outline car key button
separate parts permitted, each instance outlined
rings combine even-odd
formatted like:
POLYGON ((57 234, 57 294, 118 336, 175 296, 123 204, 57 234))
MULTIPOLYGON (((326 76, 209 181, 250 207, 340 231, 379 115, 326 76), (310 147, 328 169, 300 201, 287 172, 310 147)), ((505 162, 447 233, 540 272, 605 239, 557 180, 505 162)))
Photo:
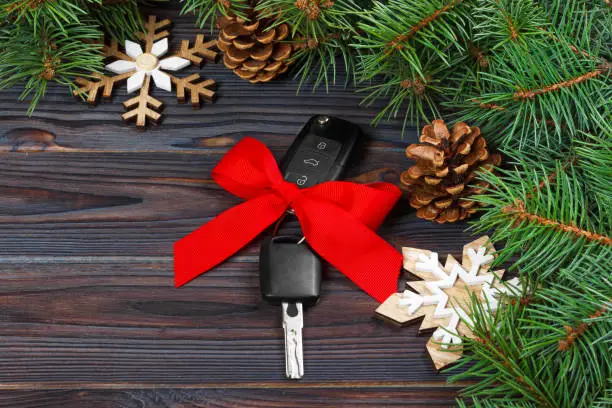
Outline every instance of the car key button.
POLYGON ((292 172, 309 175, 315 173, 326 174, 334 164, 334 160, 328 156, 321 154, 310 149, 302 149, 298 150, 293 158, 291 163, 288 167, 288 172, 292 172))
POLYGON ((336 157, 341 147, 341 143, 337 141, 327 138, 314 135, 308 135, 305 141, 305 146, 310 146, 313 151, 323 154, 327 156, 332 160, 336 157))
POLYGON ((285 180, 289 182, 294 183, 300 187, 310 187, 318 183, 319 179, 317 175, 313 174, 303 174, 291 172, 288 172, 285 177, 285 180))
POLYGON ((358 156, 365 137, 359 126, 335 117, 321 115, 312 117, 302 129, 287 151, 280 164, 281 173, 286 177, 288 172, 304 175, 310 180, 312 176, 316 175, 318 183, 325 181, 338 179, 344 169, 348 164, 350 157, 358 156))

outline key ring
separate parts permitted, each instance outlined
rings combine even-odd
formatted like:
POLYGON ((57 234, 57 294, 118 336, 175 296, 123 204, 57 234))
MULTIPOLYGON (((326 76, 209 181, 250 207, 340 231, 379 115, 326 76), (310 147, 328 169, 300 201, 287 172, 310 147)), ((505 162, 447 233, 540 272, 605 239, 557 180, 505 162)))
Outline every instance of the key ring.
MULTIPOLYGON (((285 212, 278 220, 275 224, 272 234, 273 237, 277 236, 281 223, 287 218, 287 215, 294 215, 295 217, 295 212, 292 208, 288 208, 285 212)), ((299 245, 305 242, 305 236, 301 236, 303 237, 296 243, 299 245)))

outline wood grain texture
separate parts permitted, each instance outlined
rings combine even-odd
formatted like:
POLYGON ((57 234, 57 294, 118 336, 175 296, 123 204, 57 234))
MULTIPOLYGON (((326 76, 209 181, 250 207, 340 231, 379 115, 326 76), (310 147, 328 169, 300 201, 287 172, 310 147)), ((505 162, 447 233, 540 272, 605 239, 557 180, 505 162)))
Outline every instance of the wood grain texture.
MULTIPOLYGON (((182 289, 172 289, 171 262, 155 263, 82 263, 3 265, 0 332, 3 336, 1 383, 76 383, 87 384, 114 382, 162 384, 281 381, 284 375, 283 346, 279 309, 261 302, 258 290, 257 264, 254 259, 243 262, 229 262, 182 289)), ((339 272, 328 271, 324 280, 321 303, 306 311, 304 335, 306 377, 300 383, 327 381, 380 381, 443 382, 444 378, 435 373, 425 351, 426 337, 418 336, 417 328, 399 328, 376 319, 372 314, 377 303, 359 290, 339 272)))
MULTIPOLYGON (((0 163, 1 184, 0 189, 7 194, 0 196, 0 244, 2 256, 171 256, 172 243, 230 206, 238 203, 239 199, 224 191, 210 179, 210 171, 227 148, 223 146, 203 154, 159 153, 69 153, 49 152, 27 155, 19 153, 6 153, 0 163)), ((469 236, 461 233, 465 224, 442 226, 419 220, 404 200, 379 231, 395 246, 420 246, 443 252, 456 253, 469 236)), ((402 162, 401 152, 396 152, 389 142, 373 142, 360 165, 347 173, 349 177, 383 178, 393 181, 393 175, 379 170, 390 161, 402 162)), ((292 138, 287 135, 281 148, 273 147, 278 157, 292 138)), ((254 255, 258 248, 254 244, 242 252, 254 255)), ((296 231, 297 223, 287 223, 287 231, 296 231)), ((274 146, 273 139, 260 137, 265 141, 274 146)))
POLYGON ((28 392, 10 392, 0 396, 0 408, 13 408, 17 406, 24 408, 112 408, 116 407, 127 408, 200 408, 205 407, 224 408, 228 407, 249 408, 274 407, 296 408, 311 407, 344 407, 351 408, 367 406, 415 408, 442 408, 450 406, 448 402, 456 389, 432 386, 428 388, 425 395, 422 388, 399 384, 395 387, 382 386, 374 388, 358 387, 338 387, 314 388, 309 387, 289 388, 281 385, 264 388, 185 389, 83 390, 67 391, 63 390, 28 392))
MULTIPOLYGON (((197 111, 176 102, 171 94, 154 93, 165 104, 163 125, 140 133, 121 120, 121 102, 129 97, 118 90, 112 103, 102 103, 94 109, 73 99, 67 90, 52 86, 31 119, 24 116, 26 104, 16 102, 20 89, 0 91, 0 380, 0 407, 147 407, 372 406, 439 407, 452 405, 458 387, 446 385, 446 375, 437 375, 425 351, 426 336, 418 336, 417 327, 397 328, 373 317, 377 304, 334 269, 326 273, 320 305, 307 311, 304 334, 306 378, 300 382, 285 381, 279 309, 260 303, 257 271, 258 239, 221 266, 179 290, 172 287, 172 243, 239 201, 213 183, 209 174, 222 155, 247 134, 265 142, 279 158, 312 114, 332 114, 360 124, 370 137, 363 159, 346 173, 348 178, 361 182, 380 181, 399 182, 399 173, 411 164, 404 156, 405 145, 416 140, 416 129, 409 129, 403 141, 399 120, 370 129, 368 123, 382 103, 369 108, 358 107, 361 96, 333 85, 329 93, 304 91, 296 96, 296 83, 286 78, 264 85, 250 85, 218 64, 206 63, 199 73, 218 82, 218 100, 197 111)), ((464 224, 438 225, 418 219, 406 201, 401 202, 378 232, 396 247, 409 246, 458 255, 464 243, 471 241, 464 224)), ((175 20, 173 45, 199 34, 192 16, 178 16, 176 3, 166 9, 156 8, 155 14, 175 20)), ((285 223, 285 232, 298 231, 296 222, 285 223)))

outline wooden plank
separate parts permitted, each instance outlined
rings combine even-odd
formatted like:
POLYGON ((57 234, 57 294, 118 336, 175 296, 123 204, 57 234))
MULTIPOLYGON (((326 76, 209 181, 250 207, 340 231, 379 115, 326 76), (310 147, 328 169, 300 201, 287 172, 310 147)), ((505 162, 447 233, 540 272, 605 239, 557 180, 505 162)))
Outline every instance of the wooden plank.
MULTIPOLYGON (((336 86, 327 94, 304 92, 295 96, 295 83, 288 78, 264 86, 272 88, 263 90, 257 85, 251 85, 252 89, 241 83, 235 84, 236 90, 229 89, 229 84, 242 80, 225 71, 225 67, 215 67, 203 76, 220 82, 217 100, 214 104, 204 103, 201 110, 193 110, 190 104, 177 104, 176 99, 170 95, 155 90, 152 95, 164 103, 164 117, 160 126, 140 133, 133 124, 124 122, 120 117, 124 110, 121 103, 128 99, 127 95, 115 96, 112 103, 103 103, 95 108, 75 101, 64 89, 51 84, 46 98, 37 108, 31 119, 24 118, 25 104, 16 102, 20 92, 16 89, 0 91, 0 149, 6 151, 15 147, 7 141, 11 130, 26 127, 40 128, 54 134, 56 144, 67 149, 79 151, 152 151, 187 150, 204 143, 209 139, 250 135, 256 136, 263 131, 278 135, 295 136, 311 115, 326 114, 340 117, 358 124, 372 137, 393 141, 401 139, 400 124, 395 120, 375 128, 370 127, 369 123, 383 105, 379 103, 369 108, 358 107, 362 96, 349 94, 340 86, 336 86), (262 99, 262 93, 270 93, 272 100, 262 99)), ((413 128, 407 130, 405 142, 415 142, 417 131, 413 128)))
MULTIPOLYGON (((229 207, 239 203, 239 199, 224 191, 210 179, 210 172, 226 148, 205 149, 202 154, 160 153, 78 153, 46 152, 38 154, 6 153, 0 163, 0 262, 9 261, 11 257, 36 256, 110 256, 114 257, 161 256, 168 257, 172 255, 172 243, 229 207)), ((419 247, 441 252, 458 252, 469 237, 464 233, 465 223, 441 226, 416 218, 415 213, 404 199, 380 230, 382 236, 398 247, 403 246, 419 247)), ((349 171, 348 176, 369 180, 384 179, 397 183, 399 170, 379 170, 391 163, 401 163, 402 151, 389 142, 375 142, 369 146, 363 161, 349 171)), ((286 147, 289 138, 278 139, 274 150, 278 157, 286 147)), ((297 223, 287 223, 287 231, 296 231, 297 223)), ((255 254, 257 246, 252 244, 244 253, 255 254)))
POLYGON ((112 407, 135 408, 193 408, 210 407, 221 408, 230 407, 247 408, 268 407, 301 408, 306 406, 313 407, 343 407, 352 408, 366 406, 416 408, 440 408, 454 406, 453 402, 456 389, 437 386, 420 386, 399 384, 394 387, 384 385, 376 388, 356 387, 335 387, 315 388, 307 386, 290 386, 280 385, 268 387, 208 389, 127 389, 117 390, 64 390, 21 392, 6 392, 0 395, 0 408, 40 408, 108 408, 112 407))
MULTIPOLYGON (((275 382, 284 379, 284 353, 279 308, 262 303, 259 297, 257 263, 248 261, 226 263, 185 287, 178 289, 172 287, 171 262, 153 263, 85 263, 4 265, 0 281, 2 292, 0 307, 0 384, 5 387, 15 384, 56 384, 77 383, 83 386, 100 383, 157 384, 201 384, 243 382, 275 382)), ((425 352, 426 336, 418 336, 416 327, 400 328, 374 318, 377 303, 337 271, 328 271, 324 279, 321 303, 306 311, 304 337, 306 378, 300 383, 328 381, 360 382, 365 381, 444 382, 446 376, 436 374, 425 352)))

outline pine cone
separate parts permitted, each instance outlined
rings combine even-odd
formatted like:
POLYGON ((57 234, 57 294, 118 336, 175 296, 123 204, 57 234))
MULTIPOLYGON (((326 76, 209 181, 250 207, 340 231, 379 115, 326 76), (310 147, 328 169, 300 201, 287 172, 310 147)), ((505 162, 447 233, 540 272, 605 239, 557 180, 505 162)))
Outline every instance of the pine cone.
POLYGON ((218 40, 218 48, 225 53, 223 60, 226 67, 233 70, 238 76, 252 83, 268 82, 277 76, 285 72, 290 64, 288 60, 293 51, 291 43, 283 42, 289 35, 289 28, 287 24, 282 24, 270 29, 275 20, 253 18, 249 21, 234 17, 220 17, 218 25, 220 30, 218 40))
POLYGON ((478 204, 465 198, 481 193, 489 184, 481 180, 471 186, 467 187, 476 175, 475 171, 482 168, 491 169, 501 163, 501 155, 488 153, 485 139, 481 136, 479 127, 470 127, 463 122, 455 124, 450 133, 443 120, 435 120, 423 128, 419 144, 411 144, 406 150, 406 156, 416 161, 416 165, 401 174, 401 181, 410 193, 410 205, 417 209, 417 216, 427 220, 434 220, 441 223, 463 220, 476 211, 478 204))

